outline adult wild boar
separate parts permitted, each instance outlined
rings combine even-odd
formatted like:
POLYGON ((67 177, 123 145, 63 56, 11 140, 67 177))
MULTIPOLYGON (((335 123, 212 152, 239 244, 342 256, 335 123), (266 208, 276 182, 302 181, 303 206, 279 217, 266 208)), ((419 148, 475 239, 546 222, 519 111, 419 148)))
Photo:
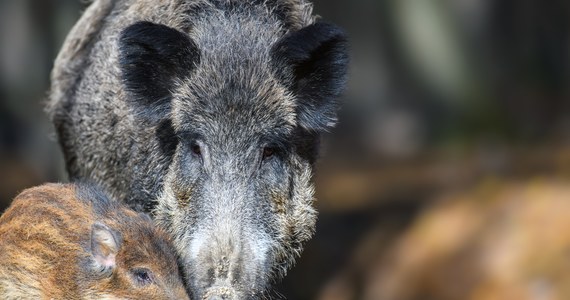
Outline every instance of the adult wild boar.
POLYGON ((96 182, 137 210, 150 212, 172 234, 187 277, 187 283, 197 299, 241 299, 262 296, 269 283, 283 276, 302 250, 302 245, 313 235, 316 213, 312 207, 313 191, 311 176, 320 133, 335 124, 338 104, 335 99, 344 88, 348 61, 345 34, 334 25, 317 21, 310 3, 300 0, 96 0, 90 6, 68 36, 56 61, 52 76, 52 88, 47 110, 56 128, 71 179, 86 178, 96 182))

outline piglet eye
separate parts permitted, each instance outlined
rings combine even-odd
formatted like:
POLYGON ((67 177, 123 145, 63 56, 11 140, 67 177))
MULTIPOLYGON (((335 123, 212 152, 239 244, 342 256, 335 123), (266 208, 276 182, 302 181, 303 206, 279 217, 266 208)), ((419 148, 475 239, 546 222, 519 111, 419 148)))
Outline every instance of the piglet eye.
POLYGON ((193 141, 190 146, 191 151, 196 155, 200 156, 201 154, 201 148, 199 144, 195 141, 193 141))
POLYGON ((265 160, 275 155, 276 149, 273 147, 267 146, 269 147, 264 147, 263 150, 262 155, 262 159, 265 160))
POLYGON ((153 282, 153 276, 151 271, 145 268, 137 268, 132 271, 132 275, 133 275, 135 281, 140 285, 147 285, 153 282))

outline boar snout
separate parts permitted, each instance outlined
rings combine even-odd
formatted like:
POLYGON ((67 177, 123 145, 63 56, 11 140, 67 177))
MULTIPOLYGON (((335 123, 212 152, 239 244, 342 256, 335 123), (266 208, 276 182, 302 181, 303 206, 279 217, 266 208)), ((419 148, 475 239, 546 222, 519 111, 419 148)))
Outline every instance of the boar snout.
POLYGON ((225 286, 222 287, 212 288, 206 291, 205 295, 204 295, 203 299, 208 300, 236 300, 240 298, 238 298, 236 290, 231 287, 225 286))
POLYGON ((246 293, 258 291, 263 289, 263 277, 267 270, 267 265, 268 248, 263 235, 240 230, 230 224, 221 223, 203 240, 199 237, 195 239, 192 246, 197 252, 190 264, 195 270, 193 280, 202 299, 246 299, 246 293))

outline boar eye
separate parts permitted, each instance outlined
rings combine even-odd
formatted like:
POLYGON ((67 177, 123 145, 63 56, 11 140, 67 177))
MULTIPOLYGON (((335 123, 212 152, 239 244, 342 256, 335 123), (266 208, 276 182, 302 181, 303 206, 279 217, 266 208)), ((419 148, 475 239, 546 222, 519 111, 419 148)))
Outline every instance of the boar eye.
POLYGON ((153 276, 151 271, 145 268, 138 268, 131 271, 135 281, 140 285, 147 285, 153 282, 153 276))
POLYGON ((274 156, 276 152, 276 148, 275 147, 267 146, 263 148, 262 157, 263 161, 264 160, 268 159, 274 156))
POLYGON ((199 144, 195 141, 192 141, 190 145, 191 152, 198 156, 202 155, 201 154, 201 148, 199 144))

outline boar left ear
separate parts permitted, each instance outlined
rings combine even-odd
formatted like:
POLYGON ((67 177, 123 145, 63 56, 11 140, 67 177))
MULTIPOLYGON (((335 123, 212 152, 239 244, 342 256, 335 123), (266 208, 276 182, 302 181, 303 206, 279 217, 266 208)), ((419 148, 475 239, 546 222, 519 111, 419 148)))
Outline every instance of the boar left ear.
POLYGON ((322 131, 335 125, 339 106, 336 99, 344 89, 346 83, 348 63, 348 44, 346 36, 340 28, 331 24, 319 22, 284 36, 272 47, 272 59, 278 71, 290 85, 298 100, 297 106, 298 122, 304 128, 311 131, 322 131), (290 74, 285 74, 282 70, 286 70, 290 74))
POLYGON ((145 21, 141 21, 131 25, 122 31, 119 40, 119 61, 123 83, 130 94, 129 102, 138 114, 151 119, 157 119, 163 117, 165 112, 170 109, 171 90, 173 86, 175 78, 183 78, 189 75, 199 61, 199 51, 197 45, 188 35, 170 27, 145 21))
POLYGON ((116 256, 119 251, 121 244, 121 238, 119 234, 104 224, 97 222, 92 225, 91 236, 91 254, 94 260, 94 270, 99 273, 106 274, 112 273, 116 266, 116 256))

